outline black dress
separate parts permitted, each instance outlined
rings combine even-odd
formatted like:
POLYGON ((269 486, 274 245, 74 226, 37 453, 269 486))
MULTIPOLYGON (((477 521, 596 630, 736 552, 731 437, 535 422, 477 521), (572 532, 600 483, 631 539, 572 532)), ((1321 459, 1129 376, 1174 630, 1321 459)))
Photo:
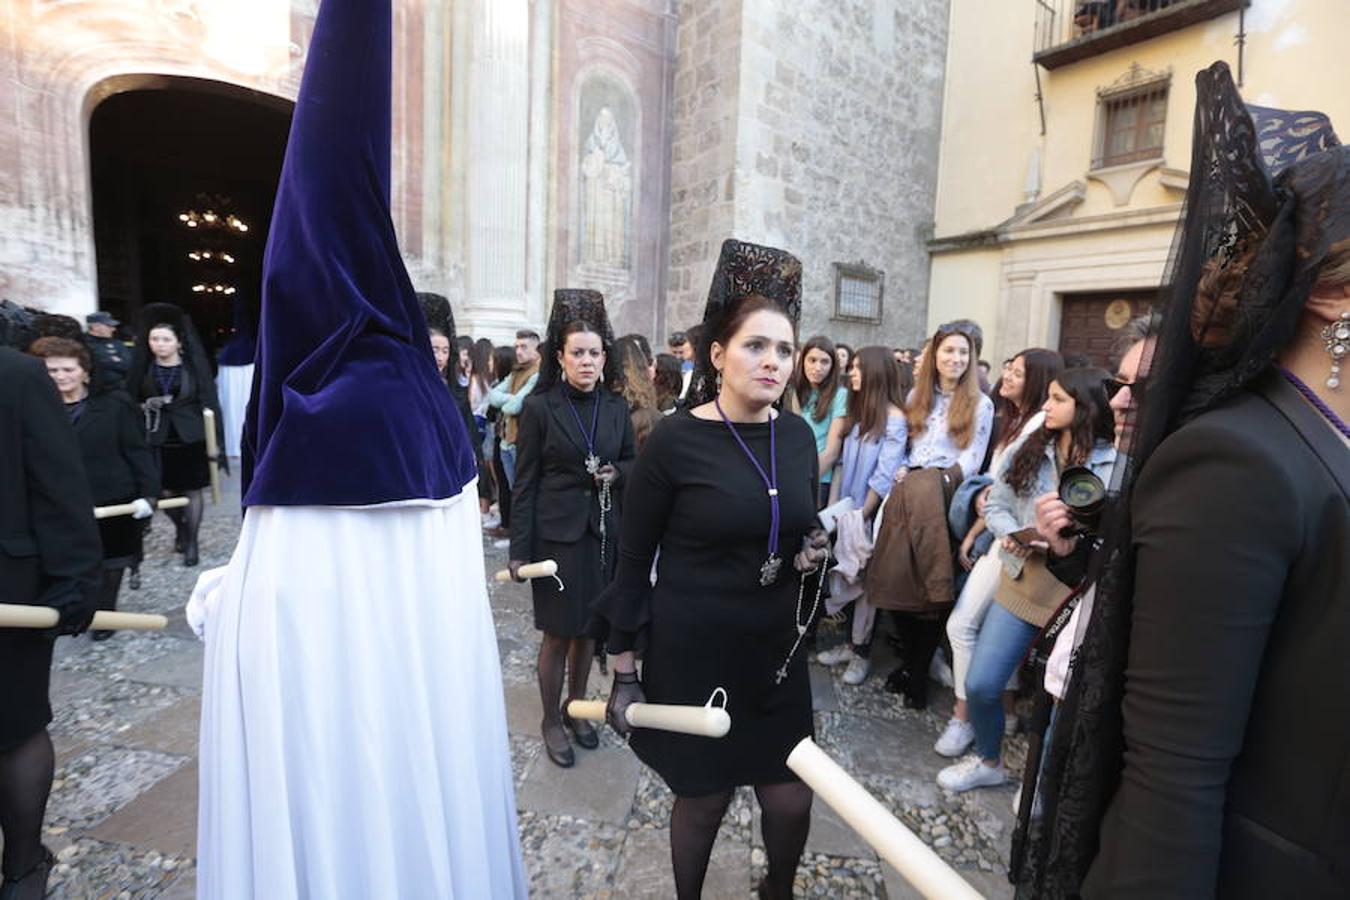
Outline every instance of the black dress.
POLYGON ((535 627, 550 634, 570 638, 586 636, 591 603, 613 576, 621 524, 620 496, 635 455, 634 437, 627 402, 601 385, 591 392, 581 392, 562 382, 541 393, 531 394, 522 408, 517 444, 517 465, 512 501, 511 558, 526 561, 553 559, 558 563, 563 589, 551 577, 531 580, 535 627), (605 515, 603 547, 601 531, 600 492, 586 468, 587 445, 578 418, 588 432, 595 421, 594 449, 601 462, 613 464, 620 475, 611 486, 611 510, 605 515))
MULTIPOLYGON (((767 588, 758 583, 770 531, 770 503, 762 480, 723 422, 703 420, 681 411, 657 425, 632 471, 623 501, 628 511, 615 579, 596 604, 596 629, 606 635, 610 652, 637 650, 643 657, 642 684, 648 702, 702 706, 717 687, 725 688, 732 730, 720 740, 636 729, 629 744, 681 796, 705 795, 745 784, 768 784, 797 780, 786 764, 787 755, 800 739, 814 734, 805 649, 799 647, 781 684, 774 677, 793 645, 800 576, 790 565, 815 517, 817 458, 814 434, 799 416, 784 413, 775 423, 781 515, 779 552, 784 560, 778 580, 767 588), (648 577, 658 547, 660 551, 655 588, 648 577)), ((735 426, 747 445, 769 473, 770 425, 766 423, 735 426)), ((814 597, 815 578, 807 577, 803 621, 814 597)))
MULTIPOLYGON (((118 505, 140 498, 153 501, 159 494, 159 477, 154 458, 145 440, 142 413, 120 389, 106 389, 100 393, 92 394, 78 404, 67 405, 78 441, 95 506, 118 505)), ((142 523, 129 516, 115 516, 98 520, 105 569, 124 568, 140 558, 143 532, 142 523)))
POLYGON ((143 402, 152 397, 171 396, 171 400, 159 410, 146 412, 146 437, 159 462, 162 491, 175 494, 207 487, 210 483, 203 414, 208 407, 215 413, 218 446, 223 447, 223 426, 214 384, 209 372, 200 372, 187 365, 163 366, 152 362, 139 383, 132 385, 137 400, 143 402))
MULTIPOLYGON (((93 503, 73 430, 58 394, 41 361, 0 346, 0 589, 5 603, 57 606, 89 598, 99 583, 99 538, 92 512, 93 503)), ((0 753, 10 749, 46 726, 51 719, 48 692, 53 643, 50 632, 0 628, 0 753)))

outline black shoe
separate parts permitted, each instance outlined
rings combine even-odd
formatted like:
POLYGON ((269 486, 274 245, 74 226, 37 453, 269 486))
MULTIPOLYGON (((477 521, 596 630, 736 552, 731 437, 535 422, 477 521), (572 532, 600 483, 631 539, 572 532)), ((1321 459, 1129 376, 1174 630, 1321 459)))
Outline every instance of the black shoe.
POLYGON ((47 848, 43 847, 43 858, 28 870, 17 876, 5 876, 0 887, 0 900, 43 900, 46 895, 46 888, 49 874, 55 863, 55 859, 47 848))
POLYGON ((112 637, 115 632, 111 630, 92 630, 89 632, 91 641, 98 642, 106 641, 112 637))
POLYGON ((886 691, 901 695, 902 706, 920 711, 927 708, 927 678, 914 678, 908 668, 901 666, 892 671, 887 678, 884 686, 886 691))
POLYGON ((128 579, 128 585, 131 590, 141 590, 141 580, 139 567, 130 568, 128 579))
POLYGON ((562 721, 565 728, 570 731, 576 743, 584 749, 593 750, 599 746, 598 732, 590 722, 585 720, 575 720, 563 710, 562 721))
POLYGON ((544 748, 549 759, 555 764, 563 768, 569 768, 575 765, 575 755, 570 744, 567 740, 565 730, 562 734, 563 747, 558 748, 550 744, 547 724, 541 728, 544 744, 544 748))
POLYGON ((195 538, 187 541, 183 551, 183 565, 186 567, 194 567, 198 565, 199 561, 199 553, 198 544, 195 538))

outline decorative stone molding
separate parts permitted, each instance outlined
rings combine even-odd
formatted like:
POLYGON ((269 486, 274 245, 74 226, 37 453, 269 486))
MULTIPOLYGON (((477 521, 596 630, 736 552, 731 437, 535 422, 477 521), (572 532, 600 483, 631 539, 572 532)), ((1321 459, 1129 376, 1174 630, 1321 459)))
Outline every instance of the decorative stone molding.
POLYGON ((1154 159, 1095 169, 1088 172, 1087 177, 1104 185, 1110 190, 1116 207, 1128 206, 1134 188, 1145 175, 1162 165, 1162 159, 1154 159))

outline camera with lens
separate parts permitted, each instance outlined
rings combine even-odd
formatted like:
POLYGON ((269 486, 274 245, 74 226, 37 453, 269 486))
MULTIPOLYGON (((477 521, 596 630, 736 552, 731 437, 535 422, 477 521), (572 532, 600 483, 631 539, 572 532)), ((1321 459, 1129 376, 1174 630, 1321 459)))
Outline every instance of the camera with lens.
POLYGON ((1095 534, 1098 530, 1102 511, 1108 499, 1109 494, 1107 486, 1102 479, 1086 467, 1077 466, 1066 469, 1062 474, 1058 487, 1058 497, 1068 508, 1074 525, 1061 531, 1061 537, 1071 537, 1076 534, 1095 534))

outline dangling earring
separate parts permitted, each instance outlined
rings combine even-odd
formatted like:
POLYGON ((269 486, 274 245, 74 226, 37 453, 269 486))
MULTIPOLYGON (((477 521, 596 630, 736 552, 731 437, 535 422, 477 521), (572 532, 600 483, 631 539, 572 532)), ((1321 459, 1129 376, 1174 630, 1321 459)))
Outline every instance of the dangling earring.
POLYGON ((1350 311, 1340 313, 1340 320, 1324 327, 1320 334, 1325 343, 1325 348, 1332 360, 1330 374, 1325 383, 1329 389, 1338 391, 1340 387, 1341 362, 1350 352, 1350 311))
POLYGON ((722 374, 720 370, 718 370, 715 379, 716 390, 720 393, 722 386, 722 374))

